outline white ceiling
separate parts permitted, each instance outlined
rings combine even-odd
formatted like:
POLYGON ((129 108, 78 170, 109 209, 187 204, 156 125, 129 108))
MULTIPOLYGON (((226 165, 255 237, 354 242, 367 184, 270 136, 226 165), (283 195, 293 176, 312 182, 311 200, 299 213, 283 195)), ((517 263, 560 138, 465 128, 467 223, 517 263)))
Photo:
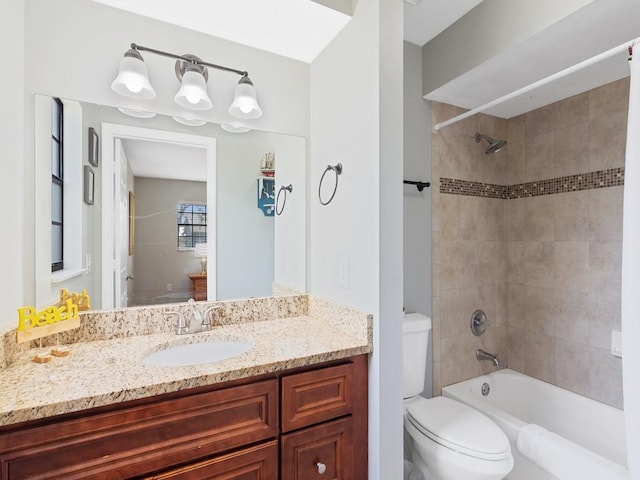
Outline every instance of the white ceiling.
MULTIPOLYGON (((310 0, 152 0, 92 0, 99 3, 243 44, 308 63, 312 62, 316 57, 350 20, 349 16, 310 0)), ((444 30, 483 0, 422 0, 417 6, 404 2, 404 39, 421 46, 444 30)))
POLYGON ((421 47, 430 40, 439 34, 461 17, 483 1, 481 0, 422 0, 419 4, 415 5, 405 2, 404 5, 404 39, 421 47))
MULTIPOLYGON (((182 0, 92 0, 99 3, 243 44, 305 62, 311 62, 349 21, 350 17, 309 0, 182 0)), ((200 149, 151 141, 123 140, 123 147, 135 177, 166 178, 177 178, 183 180, 206 181, 206 154, 200 149)), ((407 40, 421 45, 438 34, 482 0, 425 0, 418 6, 404 4, 409 10, 406 16, 411 17, 407 40)))
MULTIPOLYGON (((640 0, 595 0, 587 6, 525 42, 510 46, 500 54, 426 95, 427 99, 470 108, 479 106, 640 35, 640 0)), ((101 3, 306 62, 311 62, 345 25, 351 17, 309 0, 93 0, 101 3)), ((628 72, 624 54, 611 60, 491 109, 486 113, 508 118, 626 76, 628 72)), ((422 0, 417 6, 405 2, 405 40, 422 46, 479 4, 483 0, 422 0)))
POLYGON ((218 37, 305 62, 310 63, 350 20, 350 16, 319 4, 310 0, 124 0, 93 0, 100 3, 218 37))
MULTIPOLYGON (((474 108, 507 94, 640 36, 640 0, 595 0, 590 4, 528 40, 516 45, 426 95, 427 99, 455 105, 466 108, 474 108)), ((560 80, 555 81, 530 93, 484 111, 502 118, 509 118, 630 75, 625 52, 608 59, 560 80)))
POLYGON ((164 178, 195 181, 206 181, 206 149, 149 140, 125 139, 121 141, 131 169, 135 177, 164 178))

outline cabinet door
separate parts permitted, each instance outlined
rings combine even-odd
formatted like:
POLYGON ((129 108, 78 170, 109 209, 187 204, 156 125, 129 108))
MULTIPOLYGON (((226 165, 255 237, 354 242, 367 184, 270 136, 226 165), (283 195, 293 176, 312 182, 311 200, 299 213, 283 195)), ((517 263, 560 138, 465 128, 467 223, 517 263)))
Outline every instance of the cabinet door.
POLYGON ((273 379, 235 387, 132 407, 8 433, 0 435, 0 480, 54 479, 59 480, 94 480, 127 478, 163 470, 173 465, 184 464, 247 445, 277 437, 278 412, 277 381, 273 379))
POLYGON ((350 363, 283 377, 281 382, 282 432, 288 432, 352 413, 353 409, 354 383, 353 377, 354 365, 350 363))
POLYGON ((281 480, 351 480, 356 478, 353 473, 353 456, 352 423, 351 416, 305 429, 297 432, 285 435, 281 439, 281 480))
POLYGON ((211 479, 222 480, 273 480, 277 478, 278 460, 278 452, 277 441, 274 441, 221 456, 160 474, 153 477, 154 480, 207 480, 211 479))

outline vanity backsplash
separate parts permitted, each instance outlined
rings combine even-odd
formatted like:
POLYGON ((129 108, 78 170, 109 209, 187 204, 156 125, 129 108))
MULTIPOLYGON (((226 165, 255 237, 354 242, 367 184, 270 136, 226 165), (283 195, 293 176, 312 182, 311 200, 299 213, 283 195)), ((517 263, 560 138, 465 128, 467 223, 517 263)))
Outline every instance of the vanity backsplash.
MULTIPOLYGON (((176 328, 176 315, 167 315, 168 312, 179 312, 187 317, 191 312, 193 306, 187 303, 134 307, 113 310, 80 312, 80 328, 42 338, 42 346, 61 345, 163 333, 174 333, 176 328)), ((353 326, 355 332, 361 332, 363 313, 347 307, 309 295, 298 295, 265 297, 215 302, 198 302, 194 305, 201 311, 213 306, 217 307, 212 315, 212 326, 256 322, 307 315, 324 318, 342 328, 353 326)), ((0 372, 11 365, 20 354, 39 345, 40 340, 20 344, 16 344, 16 330, 12 329, 3 335, 0 344, 0 372)), ((372 317, 368 315, 367 342, 372 343, 372 317)))
MULTIPOLYGON (((168 311, 179 312, 187 316, 193 307, 186 303, 124 308, 112 310, 80 312, 80 328, 43 338, 42 346, 54 345, 58 342, 67 345, 82 342, 86 342, 160 333, 170 333, 175 331, 176 319, 174 315, 166 315, 168 311)), ((296 295, 284 297, 267 297, 217 302, 197 302, 195 305, 200 311, 212 306, 220 307, 213 312, 212 325, 218 325, 255 322, 276 318, 282 318, 306 315, 308 311, 308 295, 296 295)), ((11 330, 4 334, 0 348, 0 370, 10 366, 18 354, 39 345, 39 341, 21 344, 16 344, 16 330, 11 330)))

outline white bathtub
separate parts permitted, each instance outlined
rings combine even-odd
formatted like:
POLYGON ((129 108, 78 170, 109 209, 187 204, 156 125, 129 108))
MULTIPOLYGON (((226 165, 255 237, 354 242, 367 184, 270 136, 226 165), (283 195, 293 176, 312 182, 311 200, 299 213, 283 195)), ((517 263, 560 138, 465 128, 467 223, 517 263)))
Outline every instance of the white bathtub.
POLYGON ((508 369, 504 369, 490 374, 478 377, 443 388, 442 394, 467 404, 483 412, 496 422, 505 432, 510 440, 515 462, 514 470, 507 478, 511 480, 551 480, 556 478, 518 453, 516 443, 519 430, 527 424, 534 423, 600 455, 622 466, 626 466, 626 453, 623 411, 533 378, 508 369), (482 387, 485 382, 491 389, 487 396, 483 396, 482 387))

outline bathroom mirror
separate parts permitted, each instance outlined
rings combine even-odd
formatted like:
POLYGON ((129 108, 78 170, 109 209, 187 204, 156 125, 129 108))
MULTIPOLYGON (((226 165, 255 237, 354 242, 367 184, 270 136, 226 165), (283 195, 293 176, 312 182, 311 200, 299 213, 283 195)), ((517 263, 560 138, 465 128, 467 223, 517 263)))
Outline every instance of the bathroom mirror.
POLYGON ((52 97, 36 95, 35 107, 36 245, 36 303, 39 307, 52 303, 62 287, 74 292, 86 289, 92 300, 92 309, 181 302, 193 297, 199 300, 221 300, 305 291, 305 157, 306 143, 304 138, 253 130, 241 133, 230 132, 211 122, 200 126, 182 125, 189 120, 147 113, 148 118, 137 118, 140 112, 122 112, 115 108, 63 99, 65 168, 64 183, 64 270, 51 273, 52 217, 52 168, 51 131, 56 121, 52 116, 52 97), (282 215, 275 215, 275 192, 279 185, 295 184, 295 196, 291 196, 282 215), (93 172, 93 204, 84 203, 84 180, 80 172, 89 165, 93 172), (263 160, 270 154, 275 155, 275 177, 268 177, 263 160), (208 247, 206 260, 193 246, 206 240, 208 247), (99 143, 97 165, 95 155, 96 135, 99 143), (206 278, 204 288, 202 270, 206 265, 206 278))

